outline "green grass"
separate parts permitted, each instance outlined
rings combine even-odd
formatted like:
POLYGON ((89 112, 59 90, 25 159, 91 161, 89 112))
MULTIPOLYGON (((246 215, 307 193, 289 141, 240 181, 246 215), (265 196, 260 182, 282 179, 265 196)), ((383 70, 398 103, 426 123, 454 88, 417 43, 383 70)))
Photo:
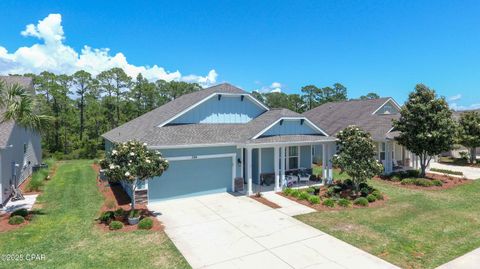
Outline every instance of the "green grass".
POLYGON ((48 164, 48 169, 41 169, 37 171, 32 174, 32 178, 28 181, 26 188, 27 191, 38 191, 42 190, 44 185, 45 185, 45 179, 48 175, 50 170, 54 164, 54 160, 52 159, 49 159, 45 160, 45 163, 48 164))
MULTIPOLYGON (((343 173, 341 174, 339 169, 334 169, 333 172, 333 176, 334 180, 344 180, 350 178, 346 173, 343 173)), ((314 165, 313 168, 313 174, 318 175, 322 175, 322 166, 320 165, 314 165)))
POLYGON ((0 254, 45 254, 45 261, 20 262, 0 260, 0 268, 189 268, 188 264, 164 232, 139 231, 129 232, 103 232, 96 228, 94 222, 103 201, 103 197, 96 186, 95 173, 91 167, 92 161, 83 160, 79 161, 68 161, 60 163, 54 177, 46 183, 44 192, 37 201, 41 204, 41 209, 30 224, 17 230, 0 234, 0 254))
POLYGON ((479 200, 480 186, 480 181, 446 190, 436 191, 406 189, 383 182, 371 181, 372 185, 388 196, 389 200, 381 207, 329 212, 318 212, 296 217, 300 220, 336 237, 382 258, 403 268, 434 268, 474 249, 480 247, 480 204, 479 200))

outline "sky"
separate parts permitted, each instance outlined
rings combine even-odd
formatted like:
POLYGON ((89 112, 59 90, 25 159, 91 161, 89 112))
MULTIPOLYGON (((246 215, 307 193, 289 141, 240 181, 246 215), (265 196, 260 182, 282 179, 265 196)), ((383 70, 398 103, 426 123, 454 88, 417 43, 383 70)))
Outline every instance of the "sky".
POLYGON ((320 1, 87 1, 17 1, 1 0, 0 5, 0 74, 51 71, 57 73, 71 73, 82 68, 94 74, 113 67, 123 67, 133 78, 139 71, 151 80, 161 79, 197 82, 204 86, 228 82, 247 90, 276 91, 298 94, 302 86, 312 84, 323 87, 339 82, 347 87, 349 98, 356 98, 369 92, 375 92, 382 96, 390 96, 402 104, 417 83, 423 83, 434 89, 448 100, 452 108, 459 109, 480 108, 480 1, 395 1, 391 0, 361 1, 324 0, 320 1))

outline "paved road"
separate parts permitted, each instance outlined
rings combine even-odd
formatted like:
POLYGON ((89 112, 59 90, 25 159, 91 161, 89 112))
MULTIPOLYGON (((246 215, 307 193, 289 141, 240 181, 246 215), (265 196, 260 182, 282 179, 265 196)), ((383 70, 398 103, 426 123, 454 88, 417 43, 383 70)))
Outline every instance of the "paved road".
POLYGON ((280 196, 273 194, 276 203, 283 205, 283 209, 273 209, 245 196, 236 197, 226 193, 174 200, 150 205, 150 209, 162 213, 158 217, 166 227, 166 232, 193 268, 353 268, 357 269, 392 268, 399 268, 385 261, 303 223, 290 216, 294 214, 310 212, 310 208, 292 202, 280 196))
POLYGON ((436 163, 431 162, 430 166, 431 168, 444 169, 463 172, 465 178, 473 180, 480 179, 480 168, 471 167, 459 166, 436 163))

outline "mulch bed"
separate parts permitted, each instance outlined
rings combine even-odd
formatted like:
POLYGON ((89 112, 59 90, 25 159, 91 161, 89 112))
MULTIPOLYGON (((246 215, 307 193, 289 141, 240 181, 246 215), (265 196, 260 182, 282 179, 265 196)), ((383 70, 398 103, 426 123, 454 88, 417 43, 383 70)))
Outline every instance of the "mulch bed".
POLYGON ((431 186, 427 187, 408 184, 402 185, 400 181, 393 181, 383 177, 374 177, 374 179, 382 182, 386 182, 393 185, 410 189, 435 190, 443 190, 452 188, 457 186, 471 183, 473 181, 464 178, 453 176, 439 174, 433 173, 426 173, 425 179, 438 180, 442 181, 443 185, 441 186, 431 186))
MULTIPOLYGON (((130 199, 121 186, 117 184, 112 185, 107 182, 101 180, 97 176, 97 186, 104 197, 104 202, 99 212, 99 216, 103 211, 114 211, 119 208, 123 208, 127 213, 130 209, 130 199)), ((140 211, 142 216, 150 217, 153 221, 153 227, 149 231, 163 231, 164 227, 158 220, 153 212, 148 210, 147 205, 136 205, 134 208, 140 211)), ((123 221, 124 227, 118 230, 113 230, 116 232, 127 232, 131 231, 138 230, 137 225, 129 225, 126 217, 123 221)), ((97 222, 96 226, 102 230, 106 232, 113 232, 109 228, 109 226, 103 223, 97 222)), ((93 168, 98 176, 100 168, 98 164, 93 164, 93 168)))
POLYGON ((279 205, 263 197, 258 197, 254 195, 249 197, 261 203, 274 209, 282 208, 279 205))
POLYGON ((301 200, 295 197, 286 195, 281 192, 278 192, 277 194, 296 202, 309 207, 316 210, 317 211, 336 211, 349 210, 359 208, 370 208, 383 206, 388 200, 387 196, 383 194, 384 199, 382 200, 377 200, 374 202, 368 204, 370 205, 363 207, 365 206, 354 205, 352 200, 352 205, 349 207, 344 207, 337 205, 334 206, 336 207, 329 207, 322 205, 322 201, 318 204, 312 204, 309 202, 305 200, 301 200))

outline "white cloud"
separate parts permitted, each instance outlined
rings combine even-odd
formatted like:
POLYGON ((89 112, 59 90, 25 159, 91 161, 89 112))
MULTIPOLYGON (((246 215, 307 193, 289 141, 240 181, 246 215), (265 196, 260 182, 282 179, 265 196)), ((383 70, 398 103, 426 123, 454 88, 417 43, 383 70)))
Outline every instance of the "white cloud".
POLYGON ((115 67, 123 68, 128 75, 134 78, 138 73, 142 73, 147 79, 152 80, 164 79, 168 81, 175 80, 191 82, 196 82, 204 86, 215 84, 218 75, 216 71, 212 69, 206 76, 192 75, 187 75, 183 76, 179 71, 170 72, 157 65, 149 66, 138 66, 128 63, 126 56, 121 52, 111 55, 109 48, 92 48, 85 45, 79 54, 72 48, 64 43, 65 37, 62 25, 62 18, 60 14, 50 14, 36 25, 30 23, 20 34, 26 37, 35 37, 42 41, 29 47, 20 47, 15 52, 9 53, 6 48, 0 46, 0 74, 12 74, 39 73, 43 71, 71 74, 79 70, 85 70, 95 75, 105 70, 115 67))
POLYGON ((268 86, 264 86, 259 89, 255 90, 256 91, 262 93, 281 93, 283 85, 279 82, 273 82, 272 84, 268 86))
POLYGON ((480 109, 480 104, 472 104, 467 106, 461 105, 455 104, 457 103, 453 103, 449 105, 451 109, 455 110, 456 111, 473 110, 480 109))
POLYGON ((461 99, 462 97, 462 95, 461 94, 457 94, 457 95, 452 96, 448 98, 448 100, 454 102, 452 101, 457 101, 461 99))

